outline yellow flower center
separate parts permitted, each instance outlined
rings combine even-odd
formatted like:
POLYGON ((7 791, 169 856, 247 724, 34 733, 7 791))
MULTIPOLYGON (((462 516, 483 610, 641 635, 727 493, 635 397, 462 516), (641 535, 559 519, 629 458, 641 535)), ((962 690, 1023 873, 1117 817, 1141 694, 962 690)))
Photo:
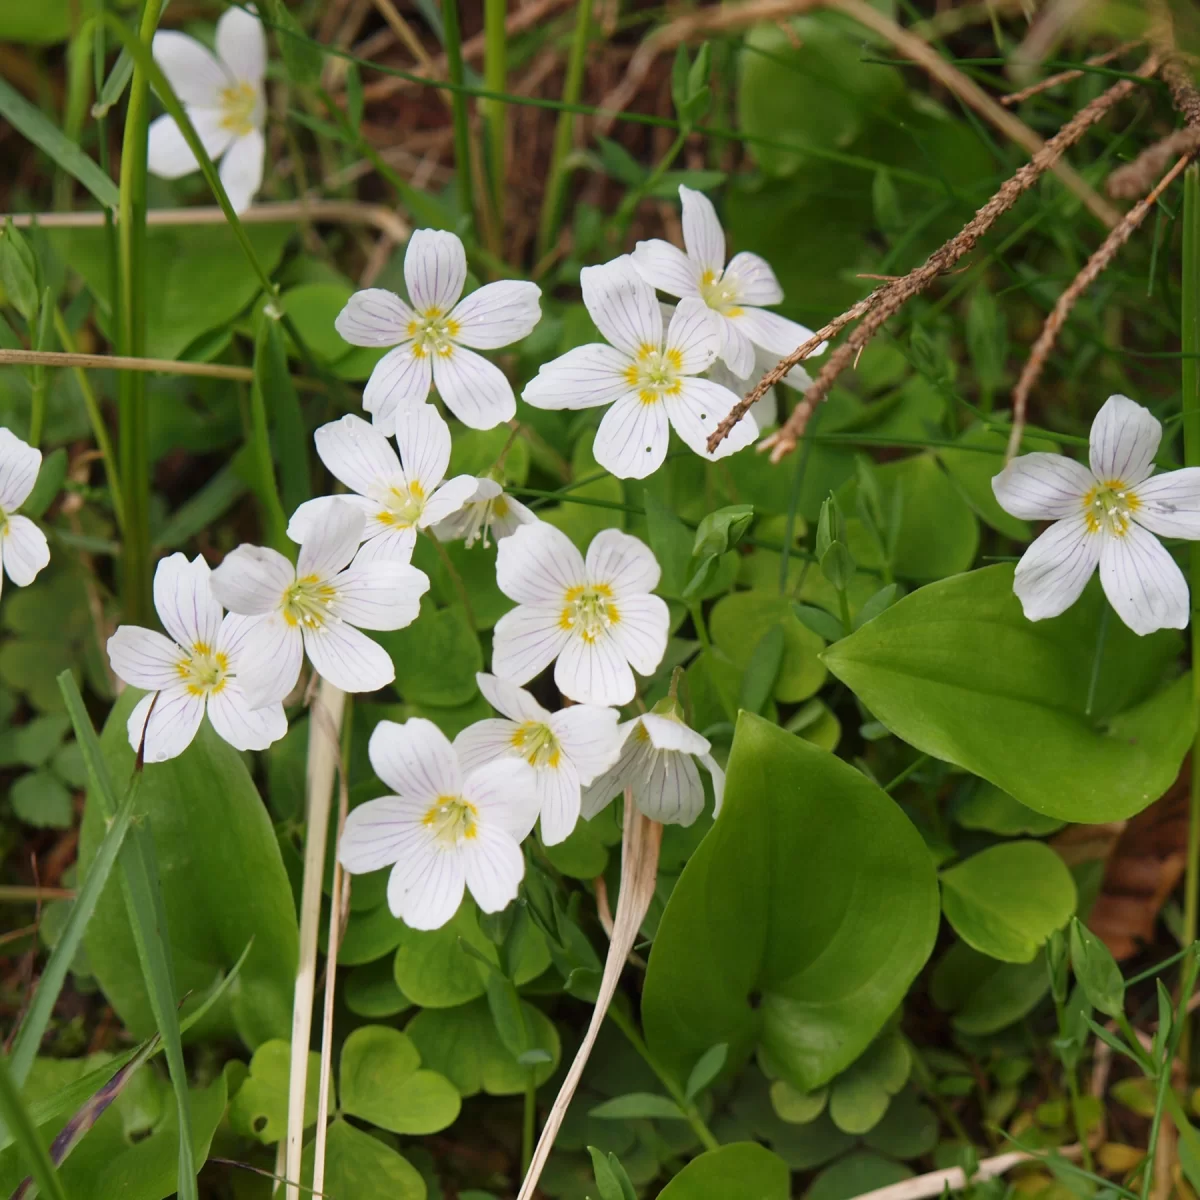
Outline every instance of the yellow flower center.
POLYGON ((436 841, 446 849, 453 849, 476 837, 478 832, 478 809, 461 796, 439 796, 422 819, 422 823, 431 830, 436 841))
POLYGON ((189 653, 177 663, 177 669, 189 693, 196 696, 217 694, 224 688, 228 673, 229 664, 226 654, 215 651, 204 642, 196 642, 189 653))
POLYGON ((741 314, 742 310, 739 304, 738 289, 733 283, 725 280, 721 271, 716 273, 707 269, 701 277, 700 286, 701 297, 708 306, 723 315, 735 317, 741 314))
POLYGON ((415 357, 420 358, 432 353, 444 358, 450 358, 454 350, 454 340, 460 332, 460 324, 437 307, 432 307, 422 312, 418 312, 407 326, 407 336, 413 340, 412 351, 415 357))
POLYGON ((417 525, 426 503, 426 494, 420 482, 414 481, 403 487, 391 486, 380 499, 381 509, 376 515, 381 523, 399 528, 410 528, 417 525))
POLYGON ((222 127, 229 130, 239 137, 252 133, 255 127, 254 119, 258 102, 257 90, 251 84, 240 82, 222 90, 219 95, 222 127))
POLYGON ((315 630, 323 628, 329 617, 329 608, 336 596, 336 590, 316 575, 309 575, 297 579, 284 592, 281 607, 282 614, 289 625, 315 630))
POLYGON ((611 626, 619 623, 620 617, 617 606, 613 601, 611 588, 603 584, 575 587, 568 590, 565 596, 565 603, 560 618, 560 628, 575 632, 587 642, 593 642, 611 626))
POLYGON ((647 343, 640 347, 634 361, 625 369, 624 378, 632 389, 636 390, 642 403, 647 405, 655 403, 664 397, 678 395, 682 387, 678 376, 682 367, 682 356, 679 350, 673 348, 661 349, 647 343))
POLYGON ((1086 526, 1090 533, 1105 532, 1116 537, 1123 537, 1128 533, 1132 513, 1136 512, 1141 506, 1141 502, 1135 491, 1120 480, 1114 479, 1097 484, 1086 493, 1082 501, 1086 526))
POLYGON ((511 743, 515 751, 525 758, 535 768, 544 766, 557 767, 561 759, 561 746, 550 727, 542 722, 526 721, 515 730, 511 738, 511 743))

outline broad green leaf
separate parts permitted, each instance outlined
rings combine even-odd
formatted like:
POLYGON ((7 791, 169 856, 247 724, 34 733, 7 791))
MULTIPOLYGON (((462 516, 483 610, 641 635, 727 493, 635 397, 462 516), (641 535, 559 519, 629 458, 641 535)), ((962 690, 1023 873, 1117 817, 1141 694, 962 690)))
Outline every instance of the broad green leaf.
POLYGON ((371 1019, 377 1019, 397 1015, 412 1007, 411 1001, 401 992, 395 982, 392 959, 382 959, 356 967, 345 975, 342 994, 346 1007, 356 1015, 371 1019))
POLYGON ((1190 683, 1182 677, 1156 691, 1166 664, 1178 655, 1179 637, 1171 631, 1139 638, 1117 621, 1109 622, 1092 717, 1085 712, 1096 653, 1101 595, 1094 583, 1072 609, 1054 620, 1027 622, 1012 591, 1013 566, 1003 563, 920 588, 823 654, 826 665, 888 729, 921 751, 981 775, 1028 807, 1065 820, 1095 822, 1127 818, 1161 796, 1175 779, 1191 739, 1190 683))
POLYGON ((884 1116, 865 1136, 864 1141, 868 1148, 882 1154, 901 1159, 915 1158, 929 1153, 937 1143, 939 1128, 938 1115, 925 1103, 918 1101, 910 1087, 892 1099, 884 1116))
POLYGON ((69 463, 65 448, 60 447, 44 457, 34 488, 21 506, 21 513, 34 519, 42 517, 47 509, 57 496, 63 485, 69 463))
POLYGON ((691 1100, 701 1093, 721 1072, 728 1058, 728 1044, 718 1043, 705 1052, 697 1061, 688 1078, 684 1092, 686 1100, 691 1100))
POLYGON ((786 1162, 762 1146, 754 1143, 734 1143, 700 1155, 685 1166, 659 1194, 659 1200, 729 1200, 734 1196, 757 1200, 787 1200, 790 1196, 790 1174, 786 1162))
POLYGON ((912 1169, 873 1153, 859 1151, 840 1160, 819 1173, 804 1194, 804 1200, 846 1200, 912 1177, 912 1169))
MULTIPOLYGON (((283 292, 281 307, 291 320, 304 343, 313 354, 323 361, 334 362, 346 356, 353 349, 336 330, 334 320, 355 290, 348 283, 330 282, 306 282, 283 292)), ((292 353, 297 353, 296 348, 289 344, 292 353)))
POLYGON ((631 1093, 610 1099, 592 1108, 589 1115, 594 1118, 619 1120, 628 1119, 649 1119, 686 1120, 685 1115, 676 1103, 668 1097, 652 1093, 631 1093))
MULTIPOLYGON (((232 1098, 229 1110, 229 1121, 232 1129, 243 1136, 255 1138, 265 1145, 274 1145, 286 1136, 290 1063, 290 1042, 280 1039, 272 1039, 259 1046, 252 1056, 247 1076, 232 1098)), ((305 1128, 312 1126, 317 1119, 321 1056, 315 1051, 309 1051, 307 1058, 307 1084, 305 1098, 304 1121, 305 1128)))
POLYGON ((450 1126, 459 1115, 460 1096, 449 1080, 433 1071, 420 1069, 421 1055, 407 1034, 386 1026, 368 1025, 356 1029, 346 1040, 342 1048, 338 1080, 340 1105, 343 1112, 395 1133, 415 1135, 435 1133, 450 1126))
MULTIPOLYGON (((327 1134, 324 1193, 332 1200, 426 1200, 428 1189, 422 1176, 410 1162, 382 1141, 338 1118, 330 1124, 327 1134)), ((301 1179, 312 1180, 313 1149, 311 1143, 304 1150, 301 1179)))
POLYGON ((9 792, 9 800, 15 816, 26 824, 41 828, 68 828, 73 824, 74 808, 71 793, 50 770, 38 770, 24 774, 13 783, 9 792))
POLYGON ((993 1033, 1024 1018, 1049 991, 1049 978, 1044 955, 1040 954, 1030 963, 1012 964, 1000 962, 976 951, 964 943, 955 943, 936 965, 931 978, 931 997, 940 1009, 951 1012, 953 1026, 963 1033, 981 1035, 993 1033))
POLYGON ((656 496, 647 489, 643 498, 646 515, 649 545, 660 565, 662 574, 658 590, 663 596, 681 598, 689 580, 694 536, 691 530, 656 496))
POLYGON ((450 707, 467 703, 479 693, 474 675, 483 669, 483 658, 478 638, 471 630, 461 605, 434 610, 425 599, 419 619, 404 629, 376 634, 376 638, 390 654, 396 670, 395 689, 404 700, 410 703, 450 707))
POLYGON ((611 1152, 607 1153, 589 1144, 588 1151, 591 1158, 597 1187, 600 1193, 600 1200, 636 1200, 636 1193, 633 1186, 616 1155, 611 1152))
POLYGON ((969 792, 953 809, 954 820, 963 828, 984 831, 1008 837, 1024 834, 1042 836, 1057 831, 1064 824, 1063 820, 1036 812, 986 780, 976 780, 969 792))
POLYGON ((818 656, 824 644, 821 638, 801 624, 786 597, 767 591, 734 592, 715 603, 709 618, 710 632, 715 644, 743 674, 750 666, 756 646, 772 627, 781 627, 784 639, 783 654, 774 682, 773 694, 776 699, 789 703, 808 698, 819 689, 825 678, 825 671, 818 656))
POLYGON ((728 1041, 734 1063, 761 1043, 791 1083, 803 1090, 815 1089, 853 1061, 876 1035, 931 952, 937 924, 936 884, 931 860, 918 833, 892 801, 856 769, 762 719, 742 713, 730 757, 722 814, 687 864, 667 904, 650 957, 641 1009, 647 1040, 661 1064, 682 1081, 713 1043, 728 1041))
POLYGON ((1079 984, 1091 1006, 1110 1017, 1118 1017, 1124 1014, 1125 985, 1120 969, 1108 947, 1090 930, 1077 919, 1072 922, 1070 933, 1071 963, 1079 984))
POLYGON ((604 529, 625 527, 626 517, 620 507, 606 507, 602 505, 625 505, 625 493, 621 482, 598 465, 592 452, 593 432, 587 427, 576 442, 571 460, 572 480, 590 480, 564 495, 560 505, 538 510, 538 517, 559 528, 568 535, 584 554, 593 537, 604 529))
MULTIPOLYGON (((206 1032, 237 1033, 250 1045, 289 1035, 298 935, 291 891, 268 816, 240 754, 217 736, 205 720, 191 746, 179 758, 146 766, 134 813, 153 837, 179 993, 203 991, 235 963, 251 938, 254 943, 230 1001, 219 1006, 204 1024, 206 1032)), ((99 901, 85 940, 95 974, 107 997, 134 1036, 145 1037, 154 1027, 122 898, 111 880, 99 901)), ((125 723, 140 694, 128 688, 111 711, 101 738, 105 761, 114 779, 130 778, 135 755, 128 742, 125 723)), ((93 796, 89 796, 81 829, 80 866, 85 874, 104 834, 104 820, 93 796)))
POLYGON ((807 1124, 815 1120, 824 1111, 828 1101, 828 1088, 820 1088, 813 1091, 803 1092, 795 1088, 784 1079, 774 1080, 769 1093, 772 1106, 781 1120, 794 1124, 807 1124))
POLYGON ((941 873, 943 911, 954 930, 973 948, 1001 961, 1021 963, 1031 962, 1052 931, 1062 928, 1074 913, 1077 899, 1074 880, 1062 859, 1041 841, 1021 840, 994 845, 941 873))
MULTIPOLYGON (((338 951, 339 966, 354 966, 376 962, 395 949, 403 939, 406 930, 401 921, 391 913, 386 902, 373 908, 351 912, 338 951)), ((327 925, 319 931, 319 943, 323 951, 327 949, 327 925)))
POLYGON ((911 1067, 909 1051, 902 1037, 891 1030, 879 1038, 830 1085, 829 1114, 835 1125, 845 1133, 862 1134, 873 1128, 886 1114, 891 1098, 906 1084, 911 1067))

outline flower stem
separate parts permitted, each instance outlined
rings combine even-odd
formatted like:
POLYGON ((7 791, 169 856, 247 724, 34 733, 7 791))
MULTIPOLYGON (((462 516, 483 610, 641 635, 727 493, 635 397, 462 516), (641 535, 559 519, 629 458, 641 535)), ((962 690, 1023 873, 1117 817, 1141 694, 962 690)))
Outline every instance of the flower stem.
POLYGON ((470 139, 466 92, 462 90, 464 85, 464 74, 458 6, 458 0, 444 0, 442 7, 446 57, 449 81, 452 85, 452 112, 458 191, 463 212, 472 218, 470 223, 474 225, 471 202, 473 194, 470 139))
POLYGON ((478 631, 470 601, 469 592, 461 575, 455 567, 444 545, 432 532, 427 530, 427 534, 434 549, 448 575, 462 605, 467 622, 473 632, 478 631))
MULTIPOLYGON (((494 212, 493 220, 498 231, 503 227, 506 174, 507 106, 504 101, 489 99, 479 101, 487 129, 491 202, 494 212)), ((484 10, 485 34, 484 85, 492 93, 505 93, 507 82, 507 0, 485 0, 484 10)))
MULTIPOLYGON (((1200 352, 1200 167, 1194 164, 1185 171, 1181 322, 1181 355, 1184 462, 1187 467, 1200 466, 1200 361, 1196 357, 1200 352)), ((1182 942, 1188 947, 1196 940, 1198 903, 1200 892, 1200 545, 1192 542, 1189 564, 1190 583, 1193 720, 1197 722, 1191 767, 1189 829, 1188 833, 1182 942)), ((1191 1021, 1187 1016, 1182 1038, 1183 1067, 1190 1078, 1191 1021)))

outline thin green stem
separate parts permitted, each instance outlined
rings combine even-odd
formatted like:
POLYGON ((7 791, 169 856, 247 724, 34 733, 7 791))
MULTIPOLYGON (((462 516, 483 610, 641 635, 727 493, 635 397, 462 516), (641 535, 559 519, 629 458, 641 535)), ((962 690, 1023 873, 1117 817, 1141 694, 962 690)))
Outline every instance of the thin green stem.
MULTIPOLYGON (((555 243, 560 225, 567 180, 566 161, 571 150, 576 118, 574 113, 564 110, 559 113, 539 224, 536 259, 541 260, 555 243)), ((567 64, 562 95, 563 105, 577 105, 581 93, 592 18, 592 0, 577 0, 576 22, 567 64)))
MULTIPOLYGON (((472 217, 471 224, 475 224, 472 209, 473 190, 470 148, 470 133, 466 93, 456 89, 451 95, 456 168, 461 207, 463 212, 472 217)), ((463 87, 464 73, 458 7, 458 0, 444 0, 442 5, 447 71, 450 82, 457 88, 463 87)))
MULTIPOLYGON (((37 363, 32 369, 31 384, 31 406, 29 443, 35 447, 40 446, 44 427, 48 380, 47 367, 37 363)), ((51 327, 55 307, 51 290, 48 286, 43 292, 38 310, 33 323, 34 334, 32 347, 36 352, 50 349, 51 327)))
MULTIPOLYGON (((1187 467, 1200 466, 1200 359, 1188 356, 1200 353, 1200 167, 1194 164, 1186 169, 1184 190, 1181 322, 1181 346, 1184 356, 1181 360, 1184 461, 1187 467)), ((1191 600, 1191 646, 1193 701, 1193 720, 1197 722, 1193 745, 1182 942, 1190 946, 1197 937, 1198 898, 1200 894, 1200 772, 1194 765, 1200 763, 1200 547, 1193 543, 1190 552, 1189 567, 1191 600)), ((1187 1017, 1182 1043, 1184 1068, 1190 1078, 1191 1021, 1187 1017)))
POLYGON ((250 392, 252 434, 252 453, 255 466, 256 490, 261 508, 264 536, 268 545, 289 557, 294 548, 287 536, 287 518, 280 499, 271 449, 265 399, 257 370, 250 392))
POLYGON ((610 223, 610 227, 618 239, 622 236, 641 200, 654 188, 681 151, 687 138, 687 132, 681 129, 666 152, 647 176, 636 186, 628 190, 610 223))
POLYGON ((1101 672, 1111 610, 1111 606, 1106 599, 1103 603, 1092 668, 1085 708, 1085 714, 1089 718, 1092 714, 1101 672))
MULTIPOLYGON (((490 193, 496 229, 502 229, 505 204, 507 129, 507 103, 497 100, 487 100, 478 103, 487 128, 488 164, 491 184, 490 193)), ((485 50, 484 55, 484 82, 489 91, 503 94, 507 89, 507 0, 485 0, 484 9, 485 50)))
POLYGON ((436 553, 448 575, 462 605, 466 619, 473 632, 477 630, 468 590, 462 577, 454 565, 445 547, 439 539, 430 531, 428 535, 436 553))
POLYGON ((701 603, 695 600, 688 606, 697 634, 703 648, 709 676, 723 708, 730 722, 736 724, 737 718, 737 706, 727 694, 717 669, 714 650, 704 618, 701 603))

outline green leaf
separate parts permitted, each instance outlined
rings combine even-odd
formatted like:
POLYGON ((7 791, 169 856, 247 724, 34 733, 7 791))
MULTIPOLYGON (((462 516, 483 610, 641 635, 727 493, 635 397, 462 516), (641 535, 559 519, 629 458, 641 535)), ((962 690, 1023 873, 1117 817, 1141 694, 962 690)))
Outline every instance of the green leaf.
POLYGON ((686 1120, 686 1116, 675 1102, 668 1097, 652 1093, 630 1093, 606 1101, 592 1108, 589 1114, 592 1118, 617 1120, 634 1119, 686 1120))
POLYGON ((636 1192, 623 1167, 612 1152, 607 1153, 589 1145, 588 1150, 601 1200, 636 1200, 636 1192))
POLYGON ((477 695, 476 672, 483 670, 483 658, 478 639, 472 631, 461 606, 453 606, 431 611, 427 607, 418 620, 406 628, 374 635, 389 653, 396 669, 395 689, 406 702, 450 707, 467 703, 477 695))
POLYGON ((368 1025, 356 1029, 345 1041, 341 1054, 339 1074, 339 1096, 342 1111, 395 1133, 414 1135, 432 1134, 448 1127, 457 1119, 461 1104, 458 1092, 449 1080, 434 1071, 420 1069, 421 1056, 406 1033, 380 1025, 368 1025))
POLYGON ((643 498, 647 523, 649 544, 663 572, 658 591, 665 596, 681 598, 688 582, 692 555, 693 532, 656 496, 647 489, 643 498))
POLYGON ((40 1139, 21 1097, 6 1060, 0 1055, 0 1115, 6 1127, 12 1130, 18 1146, 38 1187, 49 1200, 67 1200, 67 1192, 56 1169, 40 1139))
POLYGON ((993 958, 1016 963, 1030 962, 1052 932, 1063 927, 1074 913, 1077 899, 1074 881, 1064 861, 1041 841, 1019 840, 993 846, 941 873, 943 911, 953 928, 972 947, 993 958))
POLYGON ((792 610, 804 626, 825 640, 832 643, 844 636, 845 630, 841 621, 823 609, 793 601, 792 610))
POLYGON ((1190 685, 1184 677, 1155 692, 1166 662, 1175 660, 1180 642, 1172 632, 1140 638, 1115 621, 1107 633, 1092 718, 1085 711, 1095 657, 1101 594, 1093 587, 1062 617, 1034 624, 1026 620, 1012 591, 1013 566, 1005 564, 981 569, 919 589, 825 652, 824 662, 889 730, 918 749, 984 777, 1028 807, 1069 821, 1096 822, 1127 818, 1164 793, 1176 777, 1191 738, 1190 685))
POLYGON ((346 974, 343 989, 343 998, 348 1009, 357 1015, 371 1019, 377 1019, 397 1015, 412 1007, 411 1001, 401 992, 395 982, 392 959, 382 959, 356 967, 346 974))
POLYGON ((119 202, 119 192, 116 185, 80 147, 57 128, 41 111, 22 96, 8 83, 0 78, 0 113, 15 130, 45 153, 57 166, 80 182, 104 208, 115 210, 119 202))
POLYGON ((1028 1015, 1048 992, 1050 986, 1044 955, 1038 955, 1031 963, 1015 964, 1003 963, 979 953, 964 943, 957 943, 950 948, 935 967, 931 981, 931 995, 937 1007, 953 1013, 952 1023, 961 1033, 981 1035, 997 1032, 1028 1015))
POLYGON ((923 1156, 932 1151, 938 1140, 939 1122, 937 1115, 929 1106, 917 1100, 909 1088, 892 1099, 884 1116, 865 1136, 864 1141, 869 1149, 894 1158, 908 1159, 923 1156))
POLYGON ((750 504, 740 504, 725 507, 710 513, 703 517, 696 530, 692 552, 697 559, 724 554, 738 545, 748 530, 754 518, 754 507, 750 504))
POLYGON ((912 1177, 913 1173, 909 1168, 873 1153, 859 1151, 849 1155, 821 1171, 811 1183, 805 1195, 805 1200, 847 1200, 871 1191, 897 1183, 912 1177))
POLYGON ((714 605, 709 618, 710 633, 714 643, 743 674, 749 667, 754 648, 769 629, 776 626, 782 628, 784 640, 783 656, 772 693, 776 699, 789 703, 800 701, 814 694, 824 682, 825 672, 818 655, 824 645, 818 636, 800 624, 787 598, 776 593, 761 591, 734 592, 723 597, 714 605))
POLYGON ((755 1143, 733 1143, 699 1155, 684 1167, 659 1194, 659 1200, 728 1200, 732 1197, 743 1197, 747 1200, 788 1200, 790 1193, 790 1173, 785 1162, 766 1148, 755 1143))
POLYGON ((281 330, 277 321, 264 316, 255 348, 255 381, 264 399, 269 416, 276 458, 279 494, 285 513, 291 513, 312 495, 309 455, 309 438, 296 389, 290 374, 281 330))
POLYGON ((739 707, 754 713, 761 713, 774 691, 783 661, 785 638, 782 625, 776 624, 767 629, 758 640, 753 649, 742 680, 739 707))
POLYGON ((57 496, 65 479, 68 466, 68 458, 65 448, 60 447, 44 457, 33 489, 21 507, 21 512, 34 519, 41 518, 57 496))
POLYGON ((1110 1017, 1115 1018, 1124 1015, 1124 1001, 1125 985, 1120 969, 1108 948, 1097 936, 1076 918, 1071 924, 1070 933, 1071 963, 1078 981, 1092 1007, 1110 1017))
MULTIPOLYGON (((332 1200, 426 1200, 428 1191, 424 1178, 410 1162, 382 1141, 338 1118, 330 1123, 327 1134, 324 1192, 332 1200)), ((305 1148, 301 1174, 303 1180, 312 1180, 313 1150, 311 1144, 305 1148)))
MULTIPOLYGON (((270 821, 241 755, 217 736, 205 720, 191 746, 175 760, 147 764, 134 813, 153 842, 160 869, 162 892, 180 994, 205 990, 237 960, 251 938, 254 943, 234 995, 209 1016, 206 1033, 236 1033, 251 1046, 289 1034, 298 938, 293 898, 270 821)), ((102 894, 85 941, 96 976, 110 1002, 134 1036, 144 1037, 154 1028, 128 922, 118 892, 111 883, 102 894)), ((111 711, 101 738, 105 766, 116 779, 132 776, 134 753, 127 742, 126 721, 140 693, 128 688, 111 711)), ((90 790, 81 829, 80 864, 85 876, 105 830, 105 814, 90 790)))
MULTIPOLYGON (((290 1042, 280 1039, 273 1039, 258 1046, 251 1059, 248 1074, 233 1097, 229 1109, 229 1125, 238 1134, 256 1139, 264 1145, 274 1145, 286 1136, 290 1069, 290 1042)), ((309 1128, 316 1122, 318 1109, 321 1055, 311 1050, 307 1055, 304 1127, 309 1128)))
POLYGON ((931 952, 937 924, 936 884, 932 862, 921 838, 894 802, 854 768, 760 718, 742 713, 729 759, 725 800, 721 816, 690 859, 669 899, 651 953, 641 1007, 647 1040, 660 1064, 683 1080, 713 1043, 727 1041, 735 1063, 761 1043, 792 1084, 803 1090, 815 1089, 855 1059, 876 1035, 931 952))
POLYGON ((845 1133, 864 1134, 877 1125, 887 1111, 891 1098, 906 1084, 911 1067, 911 1058, 903 1038, 892 1030, 876 1040, 855 1062, 833 1081, 830 1088, 829 1113, 835 1125, 845 1133))
POLYGON ((274 28, 276 39, 287 73, 291 80, 302 85, 316 85, 319 81, 324 62, 324 55, 320 45, 307 35, 283 0, 267 0, 270 22, 274 28))
POLYGON ((716 1079, 724 1067, 728 1056, 728 1044, 719 1043, 713 1046, 698 1059, 689 1076, 684 1091, 685 1099, 691 1101, 716 1079))
POLYGON ((976 780, 973 788, 953 809, 954 820, 963 828, 984 831, 1008 837, 1024 834, 1043 836, 1061 829, 1064 821, 1034 811, 994 785, 984 780, 976 780))
POLYGON ((69 828, 74 822, 74 808, 72 795, 53 773, 47 770, 36 770, 23 775, 12 784, 9 794, 9 799, 14 813, 23 823, 40 828, 69 828))
POLYGON ((828 1088, 821 1088, 811 1091, 800 1091, 783 1079, 778 1079, 771 1084, 769 1093, 772 1107, 780 1119, 791 1124, 807 1124, 815 1120, 825 1109, 828 1099, 828 1088))
MULTIPOLYGON (((0 285, 7 300, 32 327, 38 312, 39 300, 37 277, 37 265, 23 236, 9 217, 4 228, 0 233, 0 285)), ((5 86, 0 79, 0 90, 5 86)))

